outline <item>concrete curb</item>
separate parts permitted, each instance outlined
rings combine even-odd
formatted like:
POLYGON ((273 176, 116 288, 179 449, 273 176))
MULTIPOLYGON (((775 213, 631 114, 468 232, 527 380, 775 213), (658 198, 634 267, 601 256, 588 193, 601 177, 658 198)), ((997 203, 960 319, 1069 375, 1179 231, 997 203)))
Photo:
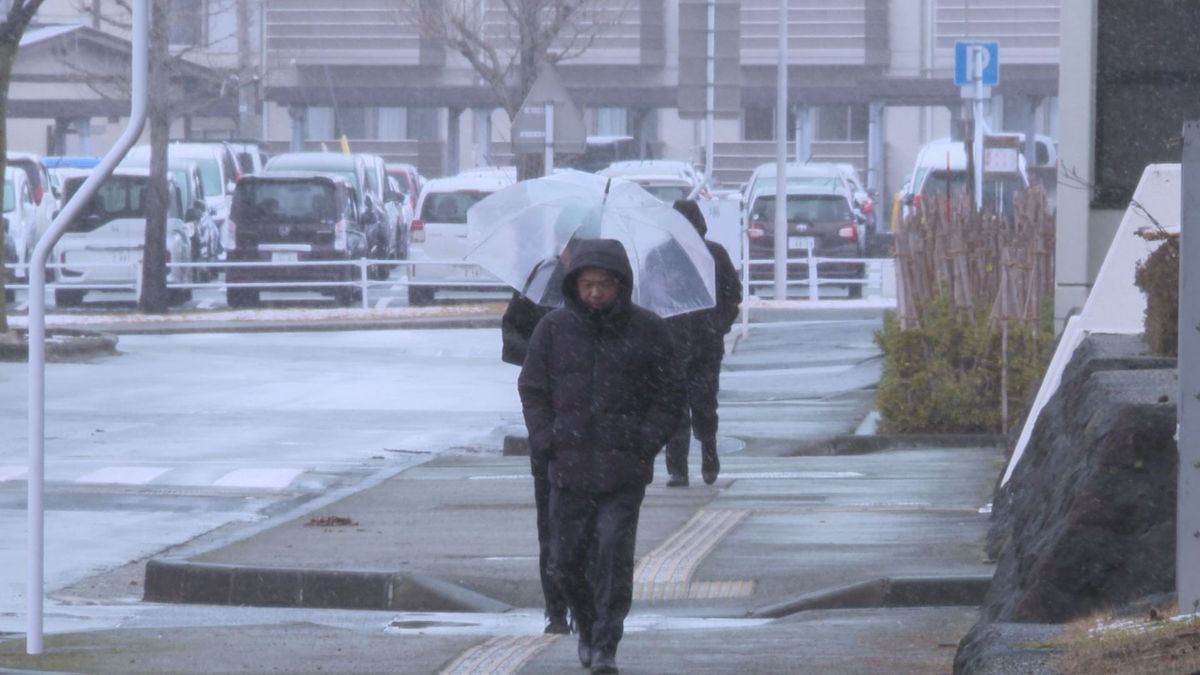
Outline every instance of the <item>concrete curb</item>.
MULTIPOLYGON (((98 355, 115 353, 119 337, 111 332, 62 328, 47 328, 46 333, 45 353, 47 361, 60 361, 87 358, 98 355)), ((0 361, 20 361, 28 359, 28 350, 27 329, 19 328, 14 330, 20 337, 19 343, 0 342, 0 361)))
POLYGON ((860 609, 896 607, 955 606, 980 606, 993 580, 990 574, 940 577, 885 577, 860 582, 836 588, 807 593, 782 602, 755 609, 746 614, 751 618, 780 618, 804 611, 832 609, 860 609))
POLYGON ((154 602, 272 607, 293 607, 421 611, 498 613, 510 610, 511 606, 476 592, 428 575, 358 570, 311 570, 295 568, 249 567, 160 558, 147 561, 143 601, 154 602))
POLYGON ((501 320, 499 315, 463 317, 443 317, 367 320, 253 321, 144 322, 96 324, 96 328, 107 333, 131 335, 158 335, 204 333, 312 332, 334 332, 374 330, 499 328, 501 320))
MULTIPOLYGON (((810 443, 798 444, 792 439, 739 439, 746 447, 767 445, 773 443, 785 444, 792 449, 785 456, 826 456, 870 454, 882 451, 928 448, 968 448, 991 449, 1002 447, 1006 441, 1005 436, 986 434, 926 434, 920 435, 887 434, 883 435, 846 435, 816 440, 810 443)), ((502 455, 507 456, 528 456, 530 452, 527 435, 514 433, 504 435, 502 455)))

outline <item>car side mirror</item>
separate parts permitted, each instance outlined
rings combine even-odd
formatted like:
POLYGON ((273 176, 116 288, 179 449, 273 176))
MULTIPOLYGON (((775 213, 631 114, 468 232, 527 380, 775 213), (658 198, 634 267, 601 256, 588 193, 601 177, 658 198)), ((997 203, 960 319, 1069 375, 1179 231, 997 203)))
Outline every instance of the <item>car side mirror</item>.
POLYGON ((390 190, 384 193, 384 197, 385 201, 390 202, 398 202, 403 201, 404 197, 402 193, 390 190))
POLYGON ((914 201, 912 194, 906 194, 902 199, 902 203, 907 206, 912 206, 914 201))

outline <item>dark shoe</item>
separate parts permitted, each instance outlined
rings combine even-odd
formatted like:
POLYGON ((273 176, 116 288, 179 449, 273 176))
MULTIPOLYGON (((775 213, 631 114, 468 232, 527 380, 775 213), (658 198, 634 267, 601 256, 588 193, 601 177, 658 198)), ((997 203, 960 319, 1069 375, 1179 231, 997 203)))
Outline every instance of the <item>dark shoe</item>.
POLYGON ((704 442, 702 445, 702 476, 705 483, 709 485, 713 484, 717 478, 720 470, 720 463, 717 454, 717 450, 715 442, 704 442))
POLYGON ((685 475, 678 475, 672 474, 665 485, 668 487, 687 487, 689 484, 689 478, 685 475))
POLYGON ((591 672, 594 674, 602 673, 611 674, 620 673, 616 664, 614 655, 606 652, 597 652, 594 657, 591 664, 591 672))
POLYGON ((571 630, 570 626, 565 616, 550 616, 544 631, 545 634, 569 634, 571 630))
POLYGON ((581 637, 578 643, 577 652, 581 665, 585 668, 592 666, 593 658, 592 648, 590 642, 581 637))

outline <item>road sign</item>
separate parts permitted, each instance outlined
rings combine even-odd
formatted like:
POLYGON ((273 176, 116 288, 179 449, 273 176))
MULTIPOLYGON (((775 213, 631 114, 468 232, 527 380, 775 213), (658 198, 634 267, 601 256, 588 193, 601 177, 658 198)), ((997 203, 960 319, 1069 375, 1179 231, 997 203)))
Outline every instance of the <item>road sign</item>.
POLYGON ((982 79, 982 85, 988 87, 997 85, 999 81, 999 65, 998 42, 980 42, 958 41, 955 44, 955 61, 954 76, 955 84, 959 86, 966 86, 974 84, 978 80, 982 79), (976 55, 980 50, 983 54, 983 64, 982 71, 977 74, 976 55))
POLYGON ((546 144, 546 110, 548 105, 553 106, 552 118, 553 150, 560 153, 579 154, 586 150, 586 129, 582 113, 572 100, 556 70, 551 66, 545 66, 535 81, 512 125, 512 149, 515 154, 530 154, 544 152, 546 144))

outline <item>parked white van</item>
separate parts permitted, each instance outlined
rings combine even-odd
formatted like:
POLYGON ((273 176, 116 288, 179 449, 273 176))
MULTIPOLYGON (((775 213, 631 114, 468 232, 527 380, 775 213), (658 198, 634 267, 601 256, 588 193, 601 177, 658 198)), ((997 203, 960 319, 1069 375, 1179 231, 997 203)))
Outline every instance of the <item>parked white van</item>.
MULTIPOLYGON (((410 260, 439 260, 462 259, 468 253, 467 226, 467 210, 490 194, 515 183, 509 173, 504 171, 473 171, 467 174, 427 181, 417 202, 417 218, 413 220, 409 233, 410 239, 409 256, 410 260)), ((409 281, 426 282, 495 282, 497 278, 474 265, 424 264, 410 266, 408 275, 409 281)), ((434 301, 438 287, 431 285, 409 285, 408 290, 409 305, 426 305, 434 301)))
POLYGON ((7 269, 7 279, 11 282, 26 282, 29 276, 28 264, 34 245, 39 234, 37 230, 37 205, 33 198, 32 190, 25 171, 16 167, 6 166, 3 201, 3 216, 7 222, 4 262, 15 267, 7 269))
MULTIPOLYGON (((54 248, 54 261, 60 263, 55 298, 57 307, 80 306, 88 290, 106 290, 95 286, 114 286, 118 291, 134 286, 140 275, 146 229, 145 198, 149 173, 147 169, 118 169, 101 184, 91 201, 71 223, 54 248)), ((173 177, 169 177, 170 200, 165 237, 167 262, 194 262, 190 229, 182 218, 184 209, 180 190, 173 177)), ((167 283, 187 283, 196 280, 197 268, 169 267, 167 273, 167 283)), ((84 182, 85 176, 65 179, 64 196, 68 201, 84 182)), ((191 290, 171 289, 169 302, 177 304, 190 298, 191 290)))
MULTIPOLYGON (((925 200, 942 199, 968 193, 972 179, 968 174, 968 163, 964 142, 944 138, 927 143, 917 154, 907 193, 900 195, 906 214, 925 200)), ((1014 148, 987 148, 984 153, 983 192, 983 210, 1010 215, 1013 211, 1013 198, 1017 192, 1029 186, 1024 155, 1014 148)))

